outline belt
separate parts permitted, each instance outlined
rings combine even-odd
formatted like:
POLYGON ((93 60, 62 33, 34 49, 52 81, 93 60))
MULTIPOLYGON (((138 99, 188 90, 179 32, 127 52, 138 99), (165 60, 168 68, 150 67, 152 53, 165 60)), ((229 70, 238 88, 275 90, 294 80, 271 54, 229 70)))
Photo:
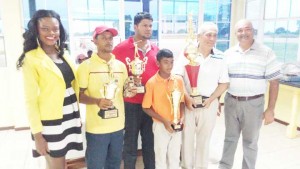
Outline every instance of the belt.
POLYGON ((204 96, 202 96, 202 99, 208 99, 210 97, 204 96))
POLYGON ((262 94, 251 96, 236 96, 232 95, 229 93, 228 92, 229 96, 231 96, 233 98, 238 100, 239 101, 244 101, 256 99, 261 97, 265 95, 263 94, 262 94))
POLYGON ((202 99, 208 99, 210 97, 199 95, 195 96, 189 95, 192 97, 202 97, 202 99))

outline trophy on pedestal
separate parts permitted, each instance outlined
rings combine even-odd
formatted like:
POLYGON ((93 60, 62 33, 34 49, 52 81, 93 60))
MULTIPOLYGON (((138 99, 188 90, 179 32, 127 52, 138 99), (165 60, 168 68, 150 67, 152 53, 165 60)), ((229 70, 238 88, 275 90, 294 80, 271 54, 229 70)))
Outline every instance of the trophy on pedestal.
MULTIPOLYGON (((145 56, 143 59, 144 60, 141 60, 139 55, 138 50, 137 43, 140 41, 134 43, 135 48, 134 59, 135 60, 130 61, 130 60, 127 56, 126 61, 126 62, 129 67, 129 70, 132 74, 134 76, 137 78, 139 78, 140 74, 141 76, 145 70, 145 67, 147 63, 148 59, 149 58, 145 56)), ((138 84, 136 84, 134 83, 134 79, 131 77, 129 82, 135 84, 137 90, 137 93, 144 93, 145 91, 144 85, 143 87, 140 81, 138 84)))
POLYGON ((168 97, 170 101, 172 106, 171 108, 173 116, 173 122, 172 126, 173 130, 177 132, 178 131, 182 131, 183 127, 183 125, 180 121, 180 106, 181 100, 183 96, 183 94, 179 89, 177 85, 177 82, 175 78, 173 77, 171 77, 172 82, 173 80, 173 85, 172 89, 169 94, 168 97))
MULTIPOLYGON (((110 64, 108 64, 109 73, 108 78, 108 82, 104 84, 103 89, 100 90, 100 92, 105 99, 113 100, 115 97, 118 90, 118 86, 117 84, 118 80, 114 77, 114 74, 112 70, 112 65, 110 64)), ((115 106, 111 106, 113 107, 107 109, 107 110, 100 109, 100 110, 98 113, 98 115, 104 119, 107 119, 114 118, 118 117, 118 108, 117 110, 115 106)))
POLYGON ((191 91, 190 95, 194 100, 196 104, 196 106, 193 105, 194 108, 203 107, 202 105, 203 101, 202 97, 199 93, 197 89, 198 75, 200 70, 200 66, 199 59, 198 60, 199 55, 197 51, 197 46, 194 41, 196 37, 194 33, 193 22, 192 16, 193 15, 189 14, 188 19, 188 26, 187 24, 188 29, 187 31, 188 35, 187 39, 187 43, 186 47, 184 51, 184 55, 189 61, 189 62, 185 67, 188 76, 189 82, 190 80, 191 91))

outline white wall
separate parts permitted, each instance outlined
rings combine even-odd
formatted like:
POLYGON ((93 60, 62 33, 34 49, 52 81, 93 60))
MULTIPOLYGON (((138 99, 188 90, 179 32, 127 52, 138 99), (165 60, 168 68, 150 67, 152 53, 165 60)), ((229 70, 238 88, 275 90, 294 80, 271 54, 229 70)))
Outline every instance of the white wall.
POLYGON ((22 81, 21 76, 21 72, 16 70, 15 65, 17 59, 20 55, 22 51, 22 45, 23 41, 22 36, 23 31, 22 28, 23 26, 21 18, 23 18, 22 13, 21 4, 19 0, 5 0, 0 2, 0 6, 1 16, 3 23, 3 31, 5 43, 5 48, 7 60, 7 67, 0 68, 0 87, 1 91, 0 100, 0 127, 14 126, 19 127, 27 126, 27 121, 25 111, 23 95, 22 81))

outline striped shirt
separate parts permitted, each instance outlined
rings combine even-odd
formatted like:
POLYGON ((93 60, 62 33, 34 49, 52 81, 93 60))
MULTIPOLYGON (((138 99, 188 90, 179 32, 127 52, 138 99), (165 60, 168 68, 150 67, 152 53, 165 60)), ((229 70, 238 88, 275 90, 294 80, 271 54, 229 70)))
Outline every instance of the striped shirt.
POLYGON ((280 78, 280 69, 281 65, 276 59, 274 52, 269 48, 264 45, 258 43, 254 41, 253 45, 247 50, 243 52, 241 48, 237 45, 229 49, 224 53, 226 62, 228 66, 228 70, 230 81, 230 86, 228 90, 229 93, 236 96, 252 96, 266 93, 267 85, 267 81, 268 81, 280 78))

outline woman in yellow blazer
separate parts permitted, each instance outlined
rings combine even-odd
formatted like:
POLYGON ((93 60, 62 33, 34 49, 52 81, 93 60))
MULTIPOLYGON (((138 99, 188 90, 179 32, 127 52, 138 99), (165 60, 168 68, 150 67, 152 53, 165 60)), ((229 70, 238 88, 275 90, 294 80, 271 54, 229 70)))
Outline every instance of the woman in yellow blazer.
POLYGON ((24 80, 25 98, 27 107, 28 117, 32 134, 32 140, 34 141, 33 154, 34 157, 45 156, 48 168, 59 169, 65 169, 65 154, 70 150, 83 150, 81 131, 81 125, 78 102, 78 85, 76 79, 76 73, 74 67, 68 59, 64 50, 66 35, 65 31, 61 22, 60 17, 56 12, 49 10, 39 10, 32 17, 28 24, 28 28, 23 35, 24 39, 23 52, 17 63, 17 68, 22 68, 24 80))

